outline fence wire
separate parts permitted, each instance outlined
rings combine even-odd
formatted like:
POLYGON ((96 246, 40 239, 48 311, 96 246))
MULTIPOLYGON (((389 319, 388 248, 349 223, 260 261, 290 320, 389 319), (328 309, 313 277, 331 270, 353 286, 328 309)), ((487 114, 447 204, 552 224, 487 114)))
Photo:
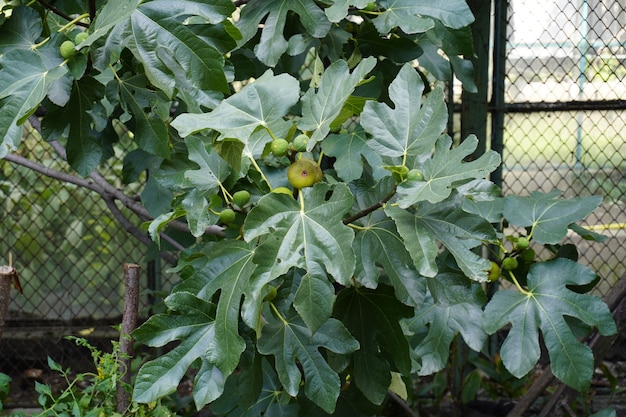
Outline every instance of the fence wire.
POLYGON ((580 261, 593 267, 604 278, 599 288, 600 295, 606 295, 612 284, 626 272, 626 215, 624 211, 626 199, 626 101, 626 10, 625 0, 514 0, 509 3, 508 14, 505 70, 504 75, 506 112, 503 136, 503 193, 529 194, 534 191, 562 190, 567 197, 598 195, 604 197, 601 207, 586 219, 585 224, 609 238, 604 243, 574 242, 581 245, 580 261))

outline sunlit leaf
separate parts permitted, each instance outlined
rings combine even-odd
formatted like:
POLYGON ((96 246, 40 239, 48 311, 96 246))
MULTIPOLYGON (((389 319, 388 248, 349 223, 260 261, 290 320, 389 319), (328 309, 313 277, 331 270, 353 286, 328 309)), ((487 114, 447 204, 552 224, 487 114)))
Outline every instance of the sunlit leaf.
POLYGON ((435 149, 432 158, 425 161, 422 167, 423 181, 405 181, 398 186, 398 206, 405 208, 424 200, 434 203, 442 201, 449 197, 454 187, 470 180, 483 178, 499 166, 501 159, 499 154, 493 151, 488 151, 475 160, 468 162, 463 162, 464 158, 471 154, 476 148, 479 140, 474 136, 468 136, 458 147, 450 149, 452 142, 448 136, 442 136, 436 143, 435 149))
POLYGON ((407 33, 422 33, 434 26, 434 22, 430 17, 440 20, 447 26, 458 28, 471 24, 474 20, 473 14, 464 0, 449 0, 437 2, 425 0, 381 0, 379 5, 385 9, 383 13, 373 21, 380 33, 387 33, 393 28, 397 26, 407 33))
POLYGON ((569 225, 583 219, 601 204, 602 198, 598 196, 579 197, 568 199, 561 199, 561 191, 555 190, 548 193, 533 192, 530 196, 506 196, 504 204, 504 215, 511 225, 532 228, 532 236, 534 240, 540 243, 556 244, 566 236, 569 225))

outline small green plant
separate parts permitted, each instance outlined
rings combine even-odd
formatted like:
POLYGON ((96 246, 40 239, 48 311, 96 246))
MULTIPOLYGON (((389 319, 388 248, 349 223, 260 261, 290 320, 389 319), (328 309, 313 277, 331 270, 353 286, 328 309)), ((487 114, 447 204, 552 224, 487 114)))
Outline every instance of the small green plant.
POLYGON ((38 404, 44 409, 36 417, 45 417, 56 416, 60 417, 71 416, 98 417, 136 416, 149 417, 172 417, 177 415, 162 404, 162 399, 146 404, 131 403, 128 409, 122 414, 117 411, 116 393, 118 385, 122 384, 125 390, 131 392, 131 387, 121 381, 124 372, 120 370, 119 361, 122 356, 117 342, 112 342, 113 348, 110 353, 104 352, 90 344, 86 339, 69 336, 68 339, 74 340, 76 344, 90 350, 96 371, 81 373, 72 376, 69 368, 65 369, 58 363, 48 356, 48 365, 51 370, 58 373, 68 386, 59 393, 53 392, 52 386, 36 382, 35 389, 39 393, 38 404))
POLYGON ((0 411, 4 410, 3 409, 3 403, 6 399, 9 393, 10 382, 12 381, 11 377, 4 373, 0 372, 0 411))

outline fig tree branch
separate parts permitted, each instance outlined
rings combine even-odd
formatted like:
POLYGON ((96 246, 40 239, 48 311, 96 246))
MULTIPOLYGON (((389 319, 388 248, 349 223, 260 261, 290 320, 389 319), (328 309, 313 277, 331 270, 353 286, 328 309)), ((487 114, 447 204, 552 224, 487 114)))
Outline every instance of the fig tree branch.
POLYGON ((395 189, 384 198, 375 204, 360 211, 354 215, 350 217, 343 220, 343 224, 347 225, 359 219, 384 206, 384 204, 388 202, 395 194, 395 189))
MULTIPOLYGON (((44 0, 37 0, 38 3, 55 14, 69 21, 73 21, 73 18, 64 12, 60 10, 53 5, 44 0)), ((82 22, 78 21, 75 25, 81 26, 87 28, 89 27, 89 24, 82 22)))

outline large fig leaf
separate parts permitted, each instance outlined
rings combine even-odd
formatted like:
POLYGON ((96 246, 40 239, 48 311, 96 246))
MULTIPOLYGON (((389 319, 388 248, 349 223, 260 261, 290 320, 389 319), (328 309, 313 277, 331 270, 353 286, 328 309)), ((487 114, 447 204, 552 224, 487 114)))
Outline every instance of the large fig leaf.
POLYGON ((429 326, 426 336, 422 338, 414 349, 415 353, 421 360, 420 375, 428 375, 437 372, 447 366, 450 353, 450 345, 455 337, 460 333, 465 341, 473 350, 478 351, 482 348, 487 337, 482 325, 482 307, 484 303, 484 293, 478 284, 469 282, 465 277, 452 273, 443 273, 438 275, 436 279, 428 280, 430 292, 422 307, 416 311, 415 317, 406 321, 407 327, 415 333, 420 333, 423 326, 429 326))
POLYGON ((534 192, 529 196, 507 196, 504 201, 504 216, 512 226, 531 227, 533 237, 538 243, 551 244, 559 243, 566 235, 569 225, 583 219, 601 204, 602 198, 598 196, 591 196, 566 199, 559 198, 562 193, 557 190, 547 193, 534 192))
POLYGON ((299 98, 299 82, 288 74, 275 75, 269 70, 252 83, 247 85, 237 93, 224 100, 211 113, 197 114, 182 114, 171 123, 179 132, 181 136, 187 136, 192 133, 205 129, 213 129, 219 131, 225 137, 238 139, 246 143, 254 131, 260 127, 266 127, 274 131, 274 125, 279 124, 299 98))
POLYGON ((322 38, 329 32, 331 25, 323 10, 318 6, 314 0, 304 0, 296 1, 286 0, 260 1, 256 0, 248 3, 242 10, 241 16, 237 24, 242 34, 241 45, 247 42, 259 31, 259 25, 264 18, 260 40, 256 46, 254 51, 259 60, 271 68, 277 64, 281 56, 287 49, 288 43, 284 36, 285 26, 289 12, 297 14, 300 22, 308 34, 315 38, 322 38))
MULTIPOLYGON (((367 139, 365 133, 360 127, 349 133, 331 134, 326 137, 321 145, 325 154, 336 158, 336 162, 334 166, 340 178, 347 182, 355 180, 361 177, 363 172, 363 162, 361 157, 365 158, 373 168, 382 167, 383 163, 380 155, 371 149, 367 144, 367 139)), ((382 168, 378 171, 384 171, 382 168)))
POLYGON ((483 316, 486 333, 492 334, 511 323, 511 327, 501 348, 501 355, 505 366, 513 375, 519 378, 528 373, 537 362, 540 356, 539 333, 540 330, 550 356, 551 368, 554 375, 573 388, 583 391, 588 389, 593 372, 594 361, 591 349, 579 341, 566 321, 565 316, 575 319, 589 326, 595 326, 603 336, 616 333, 616 327, 607 305, 598 297, 574 292, 567 288, 568 285, 583 285, 593 281, 596 275, 586 267, 568 259, 559 258, 549 262, 532 264, 527 277, 527 290, 523 292, 512 290, 498 291, 487 305, 483 316))
POLYGON ((436 263, 436 258, 439 252, 439 242, 444 245, 453 256, 458 266, 469 278, 483 283, 487 278, 487 272, 490 268, 490 262, 474 253, 471 249, 481 245, 483 241, 493 241, 497 238, 493 226, 481 217, 464 212, 460 209, 442 208, 424 205, 418 212, 412 213, 395 206, 389 206, 384 210, 394 220, 406 247, 411 255, 419 273, 427 277, 434 277, 438 271, 436 263))
POLYGON ((165 304, 171 311, 166 314, 159 314, 151 317, 133 333, 134 340, 155 347, 161 347, 173 341, 181 341, 178 345, 155 359, 144 364, 139 370, 133 392, 133 401, 149 403, 175 391, 188 368, 198 359, 201 364, 201 370, 196 376, 194 386, 194 400, 198 409, 219 397, 224 389, 225 377, 218 368, 208 361, 207 348, 215 338, 214 305, 187 292, 178 292, 171 295, 165 299, 165 304))
POLYGON ((5 156, 9 151, 16 148, 21 130, 20 125, 34 112, 41 102, 48 94, 54 82, 62 78, 67 72, 67 66, 55 66, 50 68, 43 55, 33 52, 27 49, 14 49, 0 55, 0 136, 2 140, 0 144, 0 158, 5 156))
POLYGON ((389 282, 394 287, 396 296, 401 302, 417 308, 423 299, 422 277, 418 274, 402 239, 396 230, 396 226, 392 219, 384 215, 372 214, 367 218, 365 223, 355 233, 354 247, 358 262, 355 274, 357 281, 369 288, 374 288, 378 285, 380 268, 381 266, 389 282))
POLYGON ((351 334, 357 339, 361 348, 352 355, 352 376, 355 383, 364 395, 372 402, 380 405, 386 397, 391 381, 391 371, 394 370, 408 376, 411 370, 410 348, 407 340, 400 325, 400 320, 413 316, 413 309, 399 302, 394 295, 390 287, 381 285, 377 290, 349 288, 344 290, 338 295, 333 315, 342 321, 351 334))
POLYGON ((295 307, 310 327, 314 330, 330 316, 333 299, 330 285, 327 274, 343 285, 349 285, 355 268, 355 256, 352 249, 353 231, 342 223, 342 217, 351 207, 353 199, 349 189, 344 185, 338 184, 332 187, 322 182, 312 188, 301 190, 300 198, 305 200, 300 204, 289 195, 272 193, 261 198, 258 203, 248 214, 244 223, 244 239, 249 242, 261 237, 263 238, 256 262, 269 270, 272 278, 285 274, 291 267, 304 268, 308 273, 308 277, 301 282, 309 288, 298 289, 299 294, 295 301, 295 307), (316 289, 329 297, 312 297, 316 289))
POLYGON ((449 136, 443 136, 437 141, 432 158, 425 161, 422 167, 424 181, 406 181, 398 185, 398 206, 405 208, 421 201, 427 200, 431 203, 437 203, 449 197, 455 185, 474 179, 484 178, 488 174, 499 166, 501 159, 499 154, 493 151, 488 151, 477 159, 470 162, 463 162, 464 158, 471 154, 476 148, 479 140, 471 134, 457 148, 449 149, 453 142, 449 136))
POLYGON ((430 17, 438 19, 445 25, 454 28, 460 28, 471 24, 475 19, 465 0, 451 0, 439 2, 434 2, 430 0, 382 0, 379 5, 386 10, 374 20, 374 23, 381 34, 385 34, 395 27, 400 27, 405 33, 422 33, 434 26, 434 22, 430 17))
POLYGON ((258 342, 258 350, 261 354, 274 356, 276 369, 280 380, 286 392, 294 397, 298 394, 302 378, 304 377, 304 393, 313 402, 330 414, 334 411, 340 390, 340 379, 336 372, 330 367, 319 348, 324 348, 332 352, 340 354, 349 354, 359 349, 359 344, 346 329, 341 322, 335 319, 329 319, 314 333, 307 327, 299 316, 292 311, 288 316, 278 318, 273 314, 266 315, 267 323, 258 342))
POLYGON ((239 362, 239 358, 245 347, 244 339, 239 335, 240 308, 243 296, 247 294, 250 280, 257 266, 252 261, 254 253, 245 242, 232 240, 214 243, 205 248, 206 256, 191 261, 195 271, 193 277, 187 279, 176 287, 174 291, 186 291, 194 293, 199 297, 206 300, 211 300, 219 292, 219 299, 216 310, 214 335, 206 346, 207 352, 207 360, 218 367, 223 374, 227 376, 233 372, 239 362))
POLYGON ((447 117, 442 88, 436 88, 429 94, 422 105, 422 97, 424 85, 419 75, 413 66, 409 64, 405 64, 389 87, 389 95, 394 104, 393 109, 384 103, 368 101, 361 115, 361 123, 365 130, 372 135, 372 139, 367 143, 380 155, 394 157, 401 157, 430 154, 435 143, 446 127, 447 117))
POLYGON ((354 89, 373 68, 376 63, 376 58, 370 57, 362 60, 350 74, 347 62, 343 60, 336 61, 327 68, 321 78, 317 89, 311 88, 304 95, 302 99, 302 118, 297 122, 300 130, 313 132, 307 144, 307 148, 311 150, 315 144, 325 138, 329 134, 331 124, 341 111, 346 101, 352 93, 354 89))
POLYGON ((225 180, 229 173, 229 165, 214 151, 210 152, 201 139, 192 136, 185 139, 189 152, 189 159, 198 164, 200 168, 195 170, 185 170, 185 176, 194 186, 203 191, 214 191, 218 189, 221 182, 225 180))

